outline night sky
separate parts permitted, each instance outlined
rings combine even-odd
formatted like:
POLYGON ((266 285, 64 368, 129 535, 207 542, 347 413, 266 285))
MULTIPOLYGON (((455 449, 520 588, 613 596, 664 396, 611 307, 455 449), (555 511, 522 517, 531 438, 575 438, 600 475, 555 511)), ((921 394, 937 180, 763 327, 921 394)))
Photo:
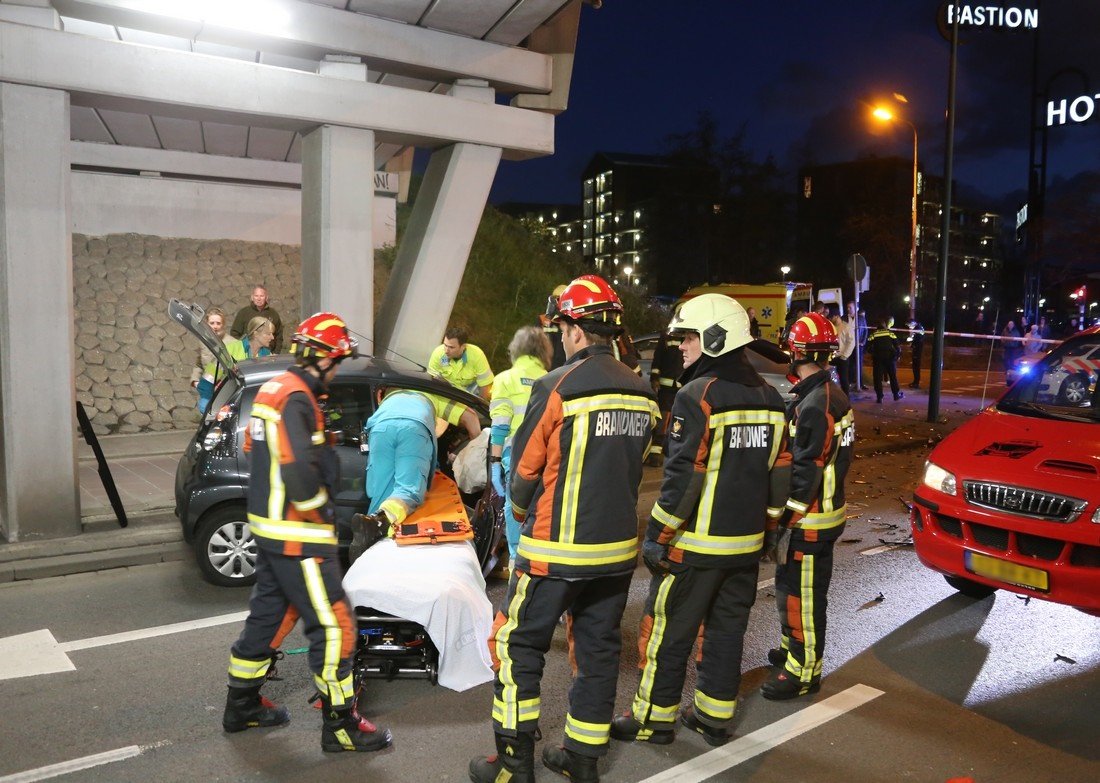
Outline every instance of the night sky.
MULTIPOLYGON (((568 110, 557 118, 555 156, 530 161, 502 163, 490 200, 495 203, 510 201, 579 203, 579 175, 595 151, 660 153, 667 135, 691 130, 701 110, 716 116, 723 137, 744 128, 749 148, 760 158, 770 154, 790 173, 793 192, 798 165, 849 161, 864 155, 911 157, 912 133, 908 126, 876 127, 866 117, 873 97, 902 93, 909 99, 909 118, 918 129, 921 168, 942 176, 950 46, 936 27, 936 0, 768 0, 605 0, 602 9, 583 8, 568 110)), ((954 175, 962 198, 976 198, 1002 210, 1015 209, 1024 199, 1027 184, 1033 31, 969 30, 960 33, 954 175)), ((1071 99, 1100 92, 1100 0, 1020 0, 1003 4, 990 1, 985 4, 1039 9, 1040 85, 1061 70, 1051 85, 1051 96, 1071 99)), ((1100 104, 1094 120, 1051 129, 1048 182, 1100 168, 1100 104)))

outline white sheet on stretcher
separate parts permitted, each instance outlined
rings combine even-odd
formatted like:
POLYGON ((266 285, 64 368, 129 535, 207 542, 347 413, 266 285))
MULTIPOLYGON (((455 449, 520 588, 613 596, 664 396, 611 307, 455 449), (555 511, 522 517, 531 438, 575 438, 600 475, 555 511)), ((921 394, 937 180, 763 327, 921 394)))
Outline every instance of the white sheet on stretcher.
POLYGON ((344 589, 353 606, 369 607, 423 625, 440 653, 438 683, 456 691, 463 691, 493 679, 487 641, 491 632, 493 613, 486 592, 486 586, 473 547, 466 542, 397 546, 392 539, 384 539, 370 548, 353 563, 343 580, 344 589))

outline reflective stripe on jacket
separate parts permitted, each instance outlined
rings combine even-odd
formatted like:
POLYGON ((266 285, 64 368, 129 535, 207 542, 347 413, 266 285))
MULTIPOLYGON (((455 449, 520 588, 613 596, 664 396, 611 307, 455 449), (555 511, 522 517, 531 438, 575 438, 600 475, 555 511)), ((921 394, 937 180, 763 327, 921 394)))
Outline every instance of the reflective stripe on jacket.
POLYGON ((248 521, 259 546, 290 556, 330 556, 336 552, 337 539, 322 465, 326 457, 321 451, 330 448, 325 441, 323 416, 311 388, 303 370, 295 367, 261 385, 253 403, 244 448, 252 457, 248 496, 248 521))
POLYGON ((510 443, 523 420, 535 380, 545 375, 547 371, 539 359, 530 355, 519 357, 510 369, 504 371, 496 376, 490 403, 490 414, 493 429, 491 439, 494 444, 502 445, 510 443))
POLYGON ((807 542, 835 540, 843 533, 846 516, 844 481, 852 460, 855 437, 854 419, 848 398, 840 388, 830 380, 828 371, 822 370, 792 387, 792 394, 796 395, 789 431, 791 436, 792 466, 791 489, 786 505, 791 514, 789 526, 807 542))
POLYGON ((526 416, 513 441, 511 486, 512 514, 523 522, 516 569, 530 575, 586 578, 633 571, 638 545, 637 501, 643 461, 649 449, 658 410, 646 383, 613 357, 608 346, 590 346, 576 353, 565 365, 535 381, 526 416))
POLYGON ((789 489, 790 467, 785 406, 777 390, 765 383, 741 355, 714 360, 679 391, 673 403, 661 492, 653 508, 646 538, 669 544, 669 561, 707 567, 734 567, 750 564, 759 559, 769 518, 776 520, 782 513, 789 489))

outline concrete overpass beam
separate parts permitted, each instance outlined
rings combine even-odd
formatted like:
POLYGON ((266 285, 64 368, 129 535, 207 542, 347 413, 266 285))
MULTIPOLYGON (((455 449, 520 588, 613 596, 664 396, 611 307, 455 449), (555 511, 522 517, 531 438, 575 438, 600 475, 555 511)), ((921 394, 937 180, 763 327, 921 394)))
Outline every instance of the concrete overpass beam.
MULTIPOLYGON (((374 135, 373 131, 337 126, 323 126, 303 136, 302 191, 302 317, 321 311, 335 312, 347 321, 352 329, 372 341, 374 320, 372 211, 374 194, 374 135)), ((370 351, 370 343, 365 343, 362 350, 370 351)))
POLYGON ((76 452, 74 322, 74 304, 70 220, 69 98, 65 92, 0 82, 0 531, 8 542, 76 535, 81 531, 76 452))
POLYGON ((386 350, 425 365, 430 352, 440 340, 449 320, 473 242, 501 156, 501 148, 457 143, 432 154, 395 262, 376 325, 376 356, 387 356, 386 350))

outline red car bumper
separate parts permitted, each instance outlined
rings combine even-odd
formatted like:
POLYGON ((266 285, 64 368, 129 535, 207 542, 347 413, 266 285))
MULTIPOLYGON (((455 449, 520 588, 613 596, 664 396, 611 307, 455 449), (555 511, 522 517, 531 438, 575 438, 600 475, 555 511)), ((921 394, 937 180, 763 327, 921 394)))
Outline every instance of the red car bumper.
POLYGON ((961 499, 921 487, 915 493, 911 519, 915 549, 921 562, 931 569, 993 587, 1074 607, 1093 614, 1100 614, 1100 550, 1094 524, 1085 519, 1063 524, 1012 516, 973 506, 961 499))

